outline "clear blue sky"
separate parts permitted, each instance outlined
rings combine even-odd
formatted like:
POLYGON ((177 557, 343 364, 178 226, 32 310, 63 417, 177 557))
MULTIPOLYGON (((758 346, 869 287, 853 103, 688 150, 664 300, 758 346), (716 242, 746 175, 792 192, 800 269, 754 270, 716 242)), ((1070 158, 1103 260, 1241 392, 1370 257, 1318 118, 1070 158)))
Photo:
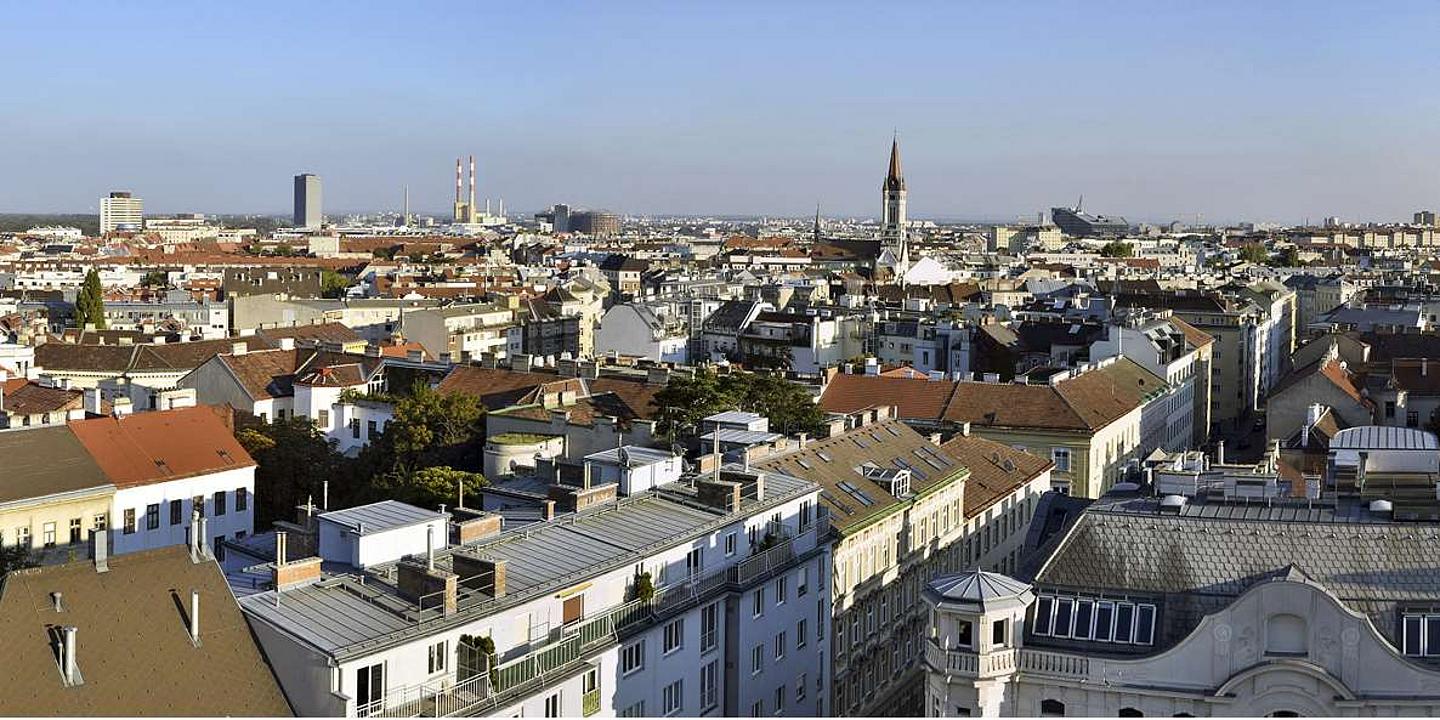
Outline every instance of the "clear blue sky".
POLYGON ((85 2, 6 4, 0 56, 0 211, 91 211, 107 189, 133 189, 155 212, 288 212, 291 175, 305 170, 323 175, 327 211, 397 208, 407 182, 417 211, 449 208, 454 157, 474 152, 481 165, 481 195, 504 196, 510 208, 533 209, 558 201, 630 212, 808 214, 818 200, 832 214, 876 214, 890 133, 899 128, 913 215, 1004 219, 1086 196, 1086 209, 1152 219, 1189 218, 1297 221, 1303 218, 1398 219, 1421 207, 1440 208, 1439 4, 1308 2, 998 2, 452 3, 310 2, 265 3, 85 2))

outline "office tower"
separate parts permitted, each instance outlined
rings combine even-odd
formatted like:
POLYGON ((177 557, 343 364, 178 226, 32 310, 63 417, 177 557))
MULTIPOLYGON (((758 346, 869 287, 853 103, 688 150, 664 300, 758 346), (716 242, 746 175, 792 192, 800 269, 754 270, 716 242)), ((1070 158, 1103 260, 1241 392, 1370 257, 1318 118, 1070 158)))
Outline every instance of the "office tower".
POLYGON ((101 234, 121 230, 140 230, 142 226, 143 202, 140 198, 134 198, 130 192, 112 192, 106 197, 101 199, 100 220, 99 230, 101 234))
POLYGON ((293 223, 296 227, 309 228, 319 228, 323 223, 321 178, 317 175, 305 173, 294 176, 294 200, 293 223))

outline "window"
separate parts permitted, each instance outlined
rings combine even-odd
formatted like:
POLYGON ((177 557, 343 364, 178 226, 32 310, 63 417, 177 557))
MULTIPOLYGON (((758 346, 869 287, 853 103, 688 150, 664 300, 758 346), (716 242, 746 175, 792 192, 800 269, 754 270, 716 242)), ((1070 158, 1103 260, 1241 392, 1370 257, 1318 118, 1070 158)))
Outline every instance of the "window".
POLYGON ((799 571, 797 585, 797 597, 804 597, 808 592, 809 566, 802 566, 799 571))
POLYGON ((330 425, 329 420, 329 411, 326 409, 319 409, 317 415, 317 423, 320 428, 324 429, 328 429, 330 425))
POLYGON ((620 717, 646 717, 645 706, 645 702, 642 700, 627 707, 621 710, 618 715, 620 717))
POLYGON ((1003 646, 1007 644, 1008 635, 1007 628, 1007 621, 1002 619, 992 622, 992 644, 996 646, 1003 646))
POLYGON ((160 504, 149 504, 146 510, 146 530, 154 530, 158 529, 160 522, 159 523, 160 504))
POLYGON ((752 617, 761 617, 764 613, 764 588, 760 587, 755 590, 752 595, 752 617))
POLYGON ((1042 701, 1040 709, 1040 717, 1063 717, 1065 714, 1065 704, 1057 700, 1047 699, 1042 701))
POLYGON ((955 645, 953 649, 974 649, 973 625, 970 621, 964 620, 957 620, 957 629, 955 645))
POLYGON ((225 558, 225 547, 224 542, 226 539, 225 535, 221 534, 214 537, 211 544, 216 560, 224 562, 225 558))
POLYGON ((248 490, 244 487, 235 489, 235 508, 237 512, 245 512, 248 508, 248 490))
POLYGON ((775 691, 775 707, 774 714, 780 714, 783 712, 788 694, 788 687, 785 685, 779 685, 775 691))
POLYGON ((106 530, 108 526, 108 514, 104 513, 94 514, 92 521, 92 534, 95 532, 102 532, 106 530))
POLYGON ((1067 448, 1054 448, 1052 451, 1052 459, 1055 465, 1055 471, 1060 472, 1070 472, 1071 468, 1071 451, 1067 448))
POLYGON ((52 548, 56 546, 56 538, 57 530, 55 522, 47 522, 42 525, 42 538, 43 546, 47 548, 52 548))
POLYGON ((774 656, 777 661, 784 657, 787 647, 787 636, 785 631, 781 631, 775 636, 774 643, 774 656))
POLYGON ((644 640, 642 639, 622 649, 621 656, 621 667, 622 675, 628 675, 637 671, 644 667, 644 640))
POLYGON ((726 534, 724 540, 724 553, 727 557, 732 556, 736 553, 737 541, 737 532, 731 532, 726 534))
POLYGON ((1050 634, 1052 624, 1053 600, 1050 596, 1041 596, 1036 600, 1033 628, 1033 632, 1038 635, 1046 635, 1050 634))
POLYGON ((1115 643, 1153 645, 1156 617, 1156 606, 1152 604, 1113 600, 1101 600, 1041 595, 1036 602, 1031 631, 1037 635, 1115 643))
POLYGON ((349 425, 353 439, 359 439, 361 436, 361 427, 359 418, 353 418, 349 421, 349 425))
POLYGON ((1076 602, 1075 620, 1072 636, 1077 639, 1090 639, 1091 635, 1093 618, 1094 602, 1086 599, 1081 599, 1076 602))
POLYGON ((808 685, 806 673, 802 673, 797 680, 795 686, 795 702, 798 704, 805 701, 807 694, 807 687, 808 685))
POLYGON ((701 573, 703 565, 703 548, 694 548, 687 553, 686 560, 686 565, 687 577, 692 580, 697 578, 701 573))
POLYGON ((700 640, 700 649, 702 653, 714 650, 717 645, 718 629, 718 603, 713 603, 701 609, 700 618, 701 625, 700 640))
POLYGON ((198 513, 200 517, 204 517, 204 496, 199 495, 192 497, 192 512, 198 513))
POLYGON ((1057 598, 1055 605, 1056 606, 1053 631, 1054 637, 1065 638, 1070 637, 1072 633, 1072 615, 1074 600, 1070 598, 1057 598))
POLYGON ((1411 428, 1417 428, 1419 425, 1419 415, 1418 411, 1411 410, 1406 412, 1406 427, 1411 428))
POLYGON ((1128 707, 1122 708, 1118 711, 1118 717, 1144 717, 1144 713, 1137 709, 1132 707, 1128 707))
POLYGON ((783 575, 776 580, 776 606, 785 604, 788 593, 788 577, 783 575))
POLYGON ((135 522, 136 524, 135 510, 132 508, 124 510, 124 516, 123 533, 127 535, 132 534, 136 531, 135 522))
POLYGON ((31 531, 28 526, 23 526, 17 529, 17 536, 16 543, 18 547, 32 548, 31 531))
POLYGON ((680 617, 665 625, 663 632, 663 636, 662 655, 667 655, 679 649, 683 646, 684 627, 684 618, 680 617))
POLYGON ((807 620, 803 618, 797 622, 796 629, 796 650, 806 647, 808 641, 807 624, 807 620))
POLYGON ((757 644, 752 650, 752 674, 759 674, 763 669, 763 661, 765 648, 763 644, 757 644))
POLYGON ((662 691, 662 707, 665 715, 673 715, 679 713, 683 708, 683 679, 679 679, 665 686, 662 691))
POLYGON ((1396 412, 1396 405, 1395 401, 1386 401, 1384 405, 1384 414, 1387 419, 1394 419, 1396 412))
POLYGON ((358 668, 356 676, 356 686, 355 691, 357 710, 357 716, 367 716, 379 710, 383 703, 385 692, 385 675, 383 663, 366 667, 358 668))
POLYGON ((221 516, 226 514, 226 494, 223 490, 213 493, 213 514, 216 516, 221 516))
POLYGON ((1114 603, 1107 601, 1096 602, 1093 638, 1098 641, 1108 642, 1112 641, 1113 635, 1114 603))
POLYGON ((81 541, 82 537, 82 519, 77 517, 70 520, 69 525, 69 542, 73 544, 81 541))
POLYGON ((764 713, 764 709, 763 700, 757 700, 752 704, 751 713, 751 717, 761 717, 764 713))
POLYGON ((447 641, 442 641, 428 646, 428 670, 429 674, 436 674, 445 671, 446 667, 447 649, 447 641))
POLYGON ((700 708, 703 712, 718 706, 718 660, 713 660, 700 668, 700 708))
POLYGON ((545 698, 544 715, 547 718, 557 718, 561 716, 561 692, 557 692, 545 698))
POLYGON ((177 525, 181 524, 183 515, 183 501, 176 499, 169 502, 170 525, 177 525))

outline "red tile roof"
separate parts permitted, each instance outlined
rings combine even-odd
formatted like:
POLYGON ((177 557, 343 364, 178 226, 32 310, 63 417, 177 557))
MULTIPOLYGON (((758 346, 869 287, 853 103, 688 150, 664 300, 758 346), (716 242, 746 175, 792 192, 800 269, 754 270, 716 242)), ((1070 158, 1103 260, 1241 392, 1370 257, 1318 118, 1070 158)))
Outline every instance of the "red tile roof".
POLYGON ((257 464, 236 440, 223 414, 229 410, 204 405, 182 409, 139 413, 122 417, 104 417, 73 422, 68 427, 111 481, 119 488, 144 485, 251 466, 257 464))
POLYGON ((884 405, 894 406, 900 419, 937 421, 941 419, 947 405, 958 384, 950 381, 933 381, 917 379, 843 374, 834 375, 820 397, 820 407, 827 412, 852 413, 866 408, 884 405))

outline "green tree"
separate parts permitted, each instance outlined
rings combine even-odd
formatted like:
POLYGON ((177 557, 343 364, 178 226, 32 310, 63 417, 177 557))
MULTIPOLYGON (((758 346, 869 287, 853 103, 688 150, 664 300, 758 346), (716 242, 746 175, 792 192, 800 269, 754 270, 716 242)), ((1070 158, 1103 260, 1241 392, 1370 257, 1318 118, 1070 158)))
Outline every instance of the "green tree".
POLYGON ((1105 257, 1116 258, 1129 258, 1134 256, 1134 248, 1132 244, 1117 240, 1108 243, 1101 248, 1101 255, 1105 257))
POLYGON ((1281 251, 1277 256, 1269 261, 1272 266, 1279 267, 1299 267, 1303 265, 1300 259, 1298 249, 1294 246, 1288 246, 1281 251))
POLYGON ((329 500, 331 507, 346 507, 353 503, 370 499, 371 494, 363 483, 357 483, 352 473, 351 461, 339 453, 333 443, 327 440, 308 418, 292 418, 270 424, 251 424, 236 428, 235 437, 256 462, 257 527, 263 527, 277 519, 294 520, 295 508, 311 498, 318 504, 322 499, 322 482, 330 479, 329 500))
POLYGON ((103 293, 97 269, 91 268, 87 274, 77 295, 75 306, 75 326, 82 328, 89 324, 93 323, 96 329, 106 329, 106 324, 103 301, 103 293))
POLYGON ((350 284, 350 280, 345 276, 333 270, 327 269, 322 271, 322 297, 329 298, 343 298, 350 284))
POLYGON ((659 431, 673 439, 680 436, 697 434, 699 423, 704 417, 728 410, 740 410, 758 413, 768 418, 773 430, 789 433, 817 433, 822 427, 825 416, 808 390, 776 373, 734 373, 720 377, 710 370, 700 370, 691 378, 676 376, 656 395, 656 404, 662 408, 659 418, 659 431))
POLYGON ((35 567, 39 564, 32 556, 29 548, 21 545, 13 545, 11 546, 0 546, 0 578, 14 570, 35 567))
POLYGON ((693 377, 672 376, 667 385, 656 394, 654 403, 661 408, 658 418, 658 431, 672 439, 681 436, 695 434, 700 420, 707 416, 735 408, 739 400, 730 395, 735 383, 721 384, 720 379, 713 370, 703 369, 697 371, 693 377))
POLYGON ((376 478, 376 489, 382 492, 385 496, 421 507, 432 508, 442 504, 456 505, 459 499, 458 488, 463 484, 466 495, 473 499, 488 482, 480 473, 456 469, 448 466, 432 466, 418 469, 408 473, 389 473, 376 478))
POLYGON ((1240 258, 1242 261, 1254 264, 1264 264, 1268 262, 1270 257, 1268 252, 1263 244, 1256 242, 1244 244, 1240 251, 1240 258))
POLYGON ((162 270, 154 270, 147 273, 142 280, 142 286, 150 288, 163 288, 168 286, 168 274, 162 270))
POLYGON ((394 413, 380 437, 372 441, 361 455, 362 464, 375 470, 377 474, 404 477, 423 467, 447 466, 466 469, 479 469, 484 435, 484 411, 476 397, 458 393, 443 393, 418 380, 408 395, 401 398, 394 406, 394 413))

